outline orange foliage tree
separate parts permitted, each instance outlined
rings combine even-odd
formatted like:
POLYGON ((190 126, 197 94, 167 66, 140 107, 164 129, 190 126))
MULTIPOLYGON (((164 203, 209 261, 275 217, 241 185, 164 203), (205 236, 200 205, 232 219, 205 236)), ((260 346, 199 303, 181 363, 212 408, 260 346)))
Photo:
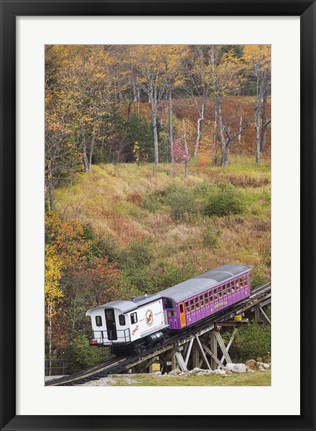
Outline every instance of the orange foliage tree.
POLYGON ((94 246, 86 227, 78 221, 70 220, 64 220, 58 212, 51 211, 46 214, 46 276, 45 291, 47 326, 46 336, 49 355, 53 354, 55 349, 63 348, 78 332, 86 329, 85 313, 88 308, 97 304, 113 299, 117 294, 120 275, 115 264, 111 262, 105 257, 100 257, 98 251, 94 246))

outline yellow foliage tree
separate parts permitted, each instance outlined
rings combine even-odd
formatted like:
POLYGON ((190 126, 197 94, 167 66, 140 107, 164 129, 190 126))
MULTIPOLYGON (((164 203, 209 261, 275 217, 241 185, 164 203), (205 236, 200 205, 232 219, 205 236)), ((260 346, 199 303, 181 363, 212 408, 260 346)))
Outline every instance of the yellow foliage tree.
MULTIPOLYGON (((60 257, 56 252, 55 248, 51 244, 46 244, 45 249, 45 294, 46 316, 48 323, 46 326, 47 330, 48 352, 49 358, 53 357, 52 356, 52 347, 53 325, 53 318, 56 314, 56 307, 58 303, 64 296, 62 290, 60 286, 60 280, 62 276, 61 267, 62 269, 62 261, 60 257)), ((49 364, 49 376, 51 373, 51 361, 49 364)))
POLYGON ((248 73, 254 77, 256 81, 256 91, 255 114, 256 142, 256 162, 259 163, 261 154, 265 147, 266 139, 266 131, 267 127, 270 123, 266 116, 267 108, 267 104, 271 83, 271 49, 270 45, 246 45, 244 48, 244 54, 243 59, 248 69, 248 73), (261 119, 262 127, 260 127, 260 117, 261 119))

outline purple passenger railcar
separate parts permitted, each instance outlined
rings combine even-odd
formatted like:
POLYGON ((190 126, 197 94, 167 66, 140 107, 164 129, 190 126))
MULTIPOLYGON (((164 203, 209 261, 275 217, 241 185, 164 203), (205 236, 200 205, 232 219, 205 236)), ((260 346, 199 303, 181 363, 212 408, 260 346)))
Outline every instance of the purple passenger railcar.
POLYGON ((247 266, 240 264, 231 264, 218 267, 196 277, 171 287, 159 293, 163 299, 163 304, 168 323, 171 330, 179 330, 183 328, 194 324, 202 319, 207 317, 242 300, 250 295, 250 273, 251 269, 247 266))

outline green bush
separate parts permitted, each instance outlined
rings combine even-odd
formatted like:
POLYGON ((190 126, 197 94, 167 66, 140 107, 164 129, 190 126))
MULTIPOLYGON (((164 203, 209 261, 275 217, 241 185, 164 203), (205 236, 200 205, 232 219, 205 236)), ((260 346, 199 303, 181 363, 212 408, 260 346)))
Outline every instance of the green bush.
POLYGON ((178 221, 184 219, 187 215, 191 215, 196 214, 198 210, 194 192, 190 187, 186 186, 185 187, 173 185, 168 187, 166 191, 165 202, 171 209, 171 216, 173 220, 178 221))
POLYGON ((209 194, 204 210, 204 214, 208 216, 226 216, 232 214, 239 214, 243 213, 244 209, 244 201, 242 196, 236 189, 233 185, 229 184, 223 184, 213 191, 215 192, 209 194))
POLYGON ((251 288, 254 289, 264 284, 268 281, 264 271, 264 267, 262 265, 258 264, 259 265, 254 266, 252 271, 251 274, 251 288))
POLYGON ((268 325, 258 324, 254 322, 248 326, 239 328, 234 340, 230 349, 230 355, 233 361, 240 361, 244 362, 249 359, 270 361, 271 355, 271 327, 268 325))
POLYGON ((107 361, 110 356, 110 351, 106 348, 101 347, 99 348, 90 346, 89 341, 87 336, 82 334, 78 334, 70 343, 66 353, 68 360, 67 374, 71 374, 87 368, 89 368, 107 361))
POLYGON ((156 192, 144 197, 143 200, 142 204, 143 208, 153 213, 158 211, 163 208, 164 202, 164 196, 165 192, 156 192))
POLYGON ((145 292, 152 293, 158 292, 181 282, 192 277, 194 274, 194 270, 190 264, 186 264, 181 267, 179 267, 165 260, 159 260, 161 261, 154 262, 150 265, 130 271, 126 276, 127 283, 128 283, 140 292, 145 294, 145 292))
POLYGON ((127 273, 138 271, 143 267, 149 265, 153 257, 153 253, 150 239, 146 239, 144 240, 131 242, 127 248, 124 248, 119 251, 117 259, 118 259, 120 268, 127 273))
POLYGON ((213 249, 215 249, 216 248, 218 244, 218 240, 219 232, 212 224, 209 224, 205 226, 203 233, 203 243, 204 245, 213 249))

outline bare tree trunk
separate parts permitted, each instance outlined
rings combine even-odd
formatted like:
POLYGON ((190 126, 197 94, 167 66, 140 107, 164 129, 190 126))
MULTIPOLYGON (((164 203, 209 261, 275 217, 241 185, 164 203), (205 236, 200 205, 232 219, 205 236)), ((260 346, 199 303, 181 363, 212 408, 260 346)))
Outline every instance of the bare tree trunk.
POLYGON ((138 88, 137 95, 137 112, 139 116, 140 113, 140 92, 138 88))
POLYGON ((169 91, 168 104, 168 108, 169 128, 169 136, 170 156, 170 161, 172 165, 174 163, 173 144, 173 128, 172 119, 173 115, 172 108, 172 89, 170 84, 169 91))
POLYGON ((186 120, 182 119, 183 139, 185 154, 186 159, 185 160, 185 178, 188 178, 188 164, 189 158, 187 142, 186 137, 185 121, 186 120))
POLYGON ((156 98, 153 98, 151 102, 152 114, 152 123, 154 139, 154 162, 156 166, 159 162, 158 136, 157 125, 157 102, 156 98))
POLYGON ((94 150, 95 138, 95 131, 93 131, 91 142, 89 158, 89 173, 91 168, 93 155, 94 150))
POLYGON ((257 94, 256 98, 255 115, 255 122, 256 142, 256 163, 260 163, 260 154, 261 156, 260 147, 260 143, 261 145, 260 138, 260 116, 261 112, 260 108, 261 100, 260 90, 259 83, 259 78, 257 78, 257 94))
POLYGON ((243 118, 241 115, 240 119, 239 128, 238 142, 238 146, 240 153, 241 151, 241 140, 242 130, 243 118))
POLYGON ((243 132, 249 125, 253 119, 253 117, 251 117, 246 123, 243 127, 240 127, 238 132, 232 135, 231 136, 230 129, 227 127, 223 126, 223 132, 224 130, 226 136, 225 141, 225 143, 223 147, 222 156, 221 166, 224 167, 228 165, 230 146, 231 142, 243 132))
POLYGON ((260 161, 260 157, 261 153, 260 148, 260 104, 258 103, 255 110, 255 122, 256 140, 256 163, 259 163, 260 161))
POLYGON ((261 153, 264 151, 266 143, 266 133, 267 127, 270 122, 268 121, 267 120, 267 107, 268 93, 269 92, 265 91, 263 97, 262 106, 262 110, 261 129, 261 134, 260 151, 261 153))
POLYGON ((52 212, 55 208, 53 192, 54 192, 54 187, 53 174, 52 174, 50 165, 48 166, 47 179, 47 188, 48 192, 49 208, 52 212))
POLYGON ((216 101, 214 101, 214 119, 213 138, 213 163, 216 164, 217 156, 217 108, 216 101))
POLYGON ((222 152, 222 163, 221 163, 223 166, 224 155, 226 148, 226 141, 224 133, 224 129, 222 116, 221 99, 218 98, 217 103, 217 115, 219 128, 221 144, 222 152))
POLYGON ((203 100, 197 123, 197 135, 195 147, 194 152, 194 158, 196 158, 198 151, 202 135, 202 123, 204 119, 205 104, 205 100, 203 100))
POLYGON ((48 357, 49 361, 48 374, 50 376, 52 372, 51 359, 52 361, 52 312, 51 305, 48 305, 48 311, 47 309, 48 319, 47 337, 48 343, 48 357))
POLYGON ((48 182, 48 187, 49 201, 50 209, 51 211, 55 210, 55 207, 53 193, 54 188, 53 184, 53 180, 51 177, 48 182))
POLYGON ((85 172, 89 172, 89 162, 87 154, 87 150, 86 143, 85 135, 83 133, 82 140, 82 153, 84 166, 85 172))
POLYGON ((225 128, 226 137, 225 144, 223 149, 222 156, 221 166, 224 167, 228 165, 229 153, 231 139, 230 135, 230 131, 229 128, 225 128))

